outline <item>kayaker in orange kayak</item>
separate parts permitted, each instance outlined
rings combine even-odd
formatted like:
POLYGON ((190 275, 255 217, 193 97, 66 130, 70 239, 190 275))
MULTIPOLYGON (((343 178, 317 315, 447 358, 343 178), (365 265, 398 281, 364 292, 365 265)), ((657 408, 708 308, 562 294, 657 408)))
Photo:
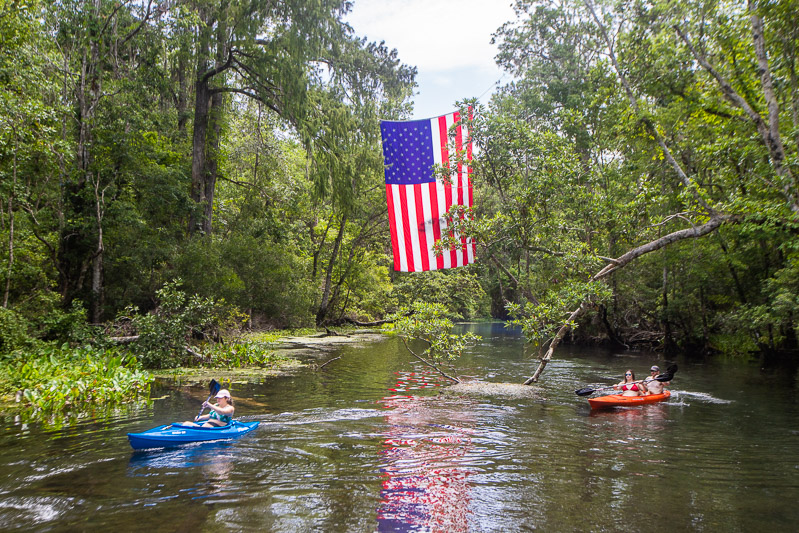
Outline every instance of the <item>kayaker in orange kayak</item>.
POLYGON ((623 381, 613 387, 616 390, 622 390, 622 396, 641 396, 646 394, 647 389, 644 383, 636 382, 634 372, 629 368, 625 373, 623 381))
POLYGON ((670 384, 670 382, 662 382, 655 380, 655 377, 660 374, 660 370, 657 365, 653 365, 650 370, 651 376, 646 378, 644 382, 647 390, 647 394, 661 394, 663 391, 665 386, 670 384))

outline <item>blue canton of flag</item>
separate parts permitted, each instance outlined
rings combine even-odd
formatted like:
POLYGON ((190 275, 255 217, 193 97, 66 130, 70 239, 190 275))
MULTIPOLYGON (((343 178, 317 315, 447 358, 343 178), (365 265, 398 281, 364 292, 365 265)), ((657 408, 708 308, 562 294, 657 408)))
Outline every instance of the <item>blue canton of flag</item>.
POLYGON ((395 271, 414 272, 458 267, 474 262, 475 243, 469 238, 460 237, 460 246, 454 246, 438 255, 434 251, 435 242, 448 235, 459 239, 447 225, 446 214, 453 205, 472 206, 472 190, 469 164, 472 154, 467 128, 461 121, 458 112, 430 119, 400 122, 381 121, 387 201, 395 271), (449 178, 438 179, 434 173, 435 164, 449 170, 449 178), (459 162, 450 154, 451 142, 457 151, 465 154, 466 163, 459 162))
POLYGON ((403 184, 426 183, 436 180, 432 170, 434 162, 432 133, 429 120, 402 122, 381 122, 381 129, 385 168, 385 180, 387 184, 403 184))

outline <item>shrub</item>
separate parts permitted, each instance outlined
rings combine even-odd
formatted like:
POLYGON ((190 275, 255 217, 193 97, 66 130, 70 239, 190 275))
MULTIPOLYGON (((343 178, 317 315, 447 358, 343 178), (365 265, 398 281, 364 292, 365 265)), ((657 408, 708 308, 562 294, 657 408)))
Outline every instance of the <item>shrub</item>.
POLYGON ((30 346, 33 342, 29 332, 30 328, 30 323, 22 316, 12 309, 0 308, 0 354, 7 356, 15 350, 21 349, 30 346))
POLYGON ((180 288, 181 280, 174 280, 156 292, 160 304, 153 312, 146 315, 139 315, 137 307, 129 307, 124 311, 131 321, 131 325, 139 337, 132 350, 146 368, 165 368, 178 366, 189 363, 191 355, 187 349, 193 337, 219 339, 223 329, 238 327, 247 317, 232 307, 226 305, 224 301, 215 301, 211 298, 203 298, 197 295, 187 296, 180 288))

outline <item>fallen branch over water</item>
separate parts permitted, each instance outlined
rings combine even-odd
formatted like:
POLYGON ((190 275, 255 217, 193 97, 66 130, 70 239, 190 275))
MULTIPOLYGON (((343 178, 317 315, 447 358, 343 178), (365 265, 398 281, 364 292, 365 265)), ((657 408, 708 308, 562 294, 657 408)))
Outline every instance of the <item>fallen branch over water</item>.
MULTIPOLYGON (((612 261, 591 278, 591 281, 601 280, 645 254, 655 251, 682 240, 701 237, 714 231, 724 224, 738 221, 738 217, 731 215, 715 215, 705 224, 677 231, 635 248, 627 252, 618 258, 612 261)), ((540 359, 540 363, 534 374, 523 385, 529 385, 536 382, 553 355, 555 350, 571 327, 569 324, 573 323, 588 310, 594 306, 590 302, 584 301, 576 310, 572 312, 563 325, 554 336, 545 355, 540 359)))
POLYGON ((321 370, 325 366, 330 363, 339 359, 341 359, 341 356, 340 356, 329 360, 320 366, 319 365, 318 370, 321 370))

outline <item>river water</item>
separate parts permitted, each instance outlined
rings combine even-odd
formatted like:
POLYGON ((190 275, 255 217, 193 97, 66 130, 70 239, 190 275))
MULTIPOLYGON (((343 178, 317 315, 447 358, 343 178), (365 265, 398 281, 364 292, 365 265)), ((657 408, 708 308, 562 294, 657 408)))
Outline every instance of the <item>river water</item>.
MULTIPOLYGON (((439 396, 447 381, 414 362, 397 339, 390 338, 363 346, 344 346, 329 355, 342 357, 319 370, 303 369, 293 375, 231 386, 240 418, 262 422, 257 430, 234 441, 189 446, 172 450, 132 452, 125 434, 195 416, 204 393, 167 383, 155 388, 150 407, 125 408, 56 430, 0 418, 0 530, 65 531, 277 531, 281 532, 460 531, 792 531, 799 522, 799 409, 796 367, 765 367, 755 362, 683 358, 667 361, 654 354, 562 348, 543 374, 538 399, 439 396), (678 363, 670 402, 594 413, 574 389, 616 383, 627 367, 643 378, 653 363, 663 367, 678 363)), ((484 337, 458 364, 456 374, 486 381, 520 383, 534 371, 534 361, 524 353, 521 337, 497 324, 463 325, 484 337)))

